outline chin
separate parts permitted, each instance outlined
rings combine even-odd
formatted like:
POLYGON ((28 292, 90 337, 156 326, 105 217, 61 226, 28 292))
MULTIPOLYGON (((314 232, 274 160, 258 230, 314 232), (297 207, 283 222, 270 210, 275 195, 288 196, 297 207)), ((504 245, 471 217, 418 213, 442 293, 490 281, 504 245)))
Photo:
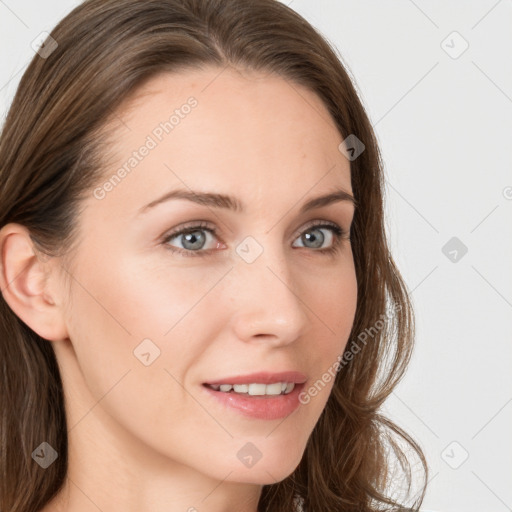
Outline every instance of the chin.
POLYGON ((303 453, 293 453, 276 450, 268 457, 262 455, 260 459, 256 461, 251 461, 236 467, 228 479, 232 481, 251 483, 262 485, 274 484, 283 480, 290 476, 295 470, 300 463, 303 453))

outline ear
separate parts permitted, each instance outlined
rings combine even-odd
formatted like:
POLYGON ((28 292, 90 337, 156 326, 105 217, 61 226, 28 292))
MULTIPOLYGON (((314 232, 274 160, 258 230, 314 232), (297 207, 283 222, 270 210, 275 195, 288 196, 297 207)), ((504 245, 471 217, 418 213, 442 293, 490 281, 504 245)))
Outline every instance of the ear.
POLYGON ((68 334, 64 320, 62 308, 58 305, 62 303, 57 294, 60 289, 56 286, 58 282, 56 278, 57 262, 45 262, 36 249, 28 231, 24 226, 14 223, 10 223, 3 226, 0 230, 0 289, 5 300, 14 313, 28 326, 42 338, 53 341, 62 340, 68 338, 68 334))

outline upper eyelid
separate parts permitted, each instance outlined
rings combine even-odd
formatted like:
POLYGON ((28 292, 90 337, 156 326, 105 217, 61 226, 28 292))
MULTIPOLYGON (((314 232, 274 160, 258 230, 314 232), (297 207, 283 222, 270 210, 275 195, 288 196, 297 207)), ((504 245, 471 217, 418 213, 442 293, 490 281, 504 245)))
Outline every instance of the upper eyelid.
POLYGON ((316 219, 308 222, 296 231, 296 232, 300 232, 310 227, 325 224, 325 225, 329 225, 343 229, 339 224, 339 223, 325 219, 324 220, 320 219, 316 219))

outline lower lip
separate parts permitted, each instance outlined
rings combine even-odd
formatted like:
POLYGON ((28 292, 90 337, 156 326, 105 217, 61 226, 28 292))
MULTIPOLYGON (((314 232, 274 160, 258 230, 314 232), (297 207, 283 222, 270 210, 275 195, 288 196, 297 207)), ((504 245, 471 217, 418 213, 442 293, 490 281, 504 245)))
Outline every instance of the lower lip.
POLYGON ((214 390, 204 385, 201 386, 208 394, 218 400, 224 405, 232 408, 246 416, 259 419, 272 420, 284 418, 289 415, 297 409, 300 403, 298 398, 301 391, 304 387, 304 383, 300 384, 296 384, 294 388, 289 394, 272 396, 268 395, 258 395, 254 396, 238 394, 231 391, 228 393, 214 390))

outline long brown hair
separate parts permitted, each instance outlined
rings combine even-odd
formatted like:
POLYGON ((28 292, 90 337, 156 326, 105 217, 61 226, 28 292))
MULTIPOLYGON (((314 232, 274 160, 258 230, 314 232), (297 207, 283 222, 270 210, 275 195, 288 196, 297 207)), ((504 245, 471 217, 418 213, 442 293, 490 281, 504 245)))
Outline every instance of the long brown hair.
MULTIPOLYGON (((414 337, 414 314, 407 290, 388 250, 383 217, 383 166, 374 132, 354 86, 337 53, 315 29, 289 7, 275 0, 86 0, 62 20, 50 33, 57 46, 50 39, 41 55, 35 55, 23 75, 4 125, 0 140, 0 227, 13 221, 26 227, 39 251, 48 256, 68 254, 75 238, 80 201, 102 177, 102 130, 124 100, 156 74, 213 65, 222 70, 226 65, 275 73, 316 93, 324 102, 344 139, 353 133, 365 146, 364 151, 351 162, 352 187, 357 203, 351 234, 358 288, 357 308, 350 341, 364 340, 361 334, 371 332, 355 353, 354 344, 349 342, 324 411, 310 436, 302 460, 292 474, 281 482, 263 487, 258 510, 277 512, 291 510, 295 498, 302 502, 305 512, 373 511, 405 505, 389 495, 392 459, 400 462, 408 506, 419 507, 426 491, 427 465, 421 448, 406 432, 380 413, 380 407, 403 375, 410 359, 414 337), (407 451, 419 459, 424 477, 419 493, 412 496, 413 468, 407 451)), ((13 313, 2 296, 0 303, 0 509, 4 512, 31 512, 43 508, 63 486, 67 470, 67 431, 62 384, 52 344, 35 333, 13 313), (43 470, 31 457, 33 450, 45 440, 60 454, 52 465, 43 470)))

